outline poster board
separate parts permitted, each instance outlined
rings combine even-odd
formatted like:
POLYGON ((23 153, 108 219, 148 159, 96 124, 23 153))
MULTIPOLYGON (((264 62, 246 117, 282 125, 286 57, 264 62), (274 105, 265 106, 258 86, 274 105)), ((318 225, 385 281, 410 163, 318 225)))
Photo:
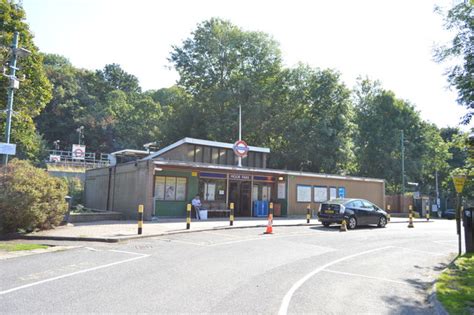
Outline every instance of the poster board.
POLYGON ((324 202, 328 200, 328 191, 327 187, 323 186, 315 186, 314 189, 314 201, 317 202, 324 202))
POLYGON ((185 200, 186 192, 186 178, 182 178, 178 177, 176 180, 176 200, 185 200))
POLYGON ((337 191, 336 187, 330 187, 330 198, 329 198, 330 200, 338 198, 337 197, 337 191))
POLYGON ((278 187, 277 198, 280 199, 286 199, 286 186, 285 182, 280 182, 279 181, 277 189, 278 187))
POLYGON ((297 185, 297 202, 311 202, 311 186, 299 185, 297 185))

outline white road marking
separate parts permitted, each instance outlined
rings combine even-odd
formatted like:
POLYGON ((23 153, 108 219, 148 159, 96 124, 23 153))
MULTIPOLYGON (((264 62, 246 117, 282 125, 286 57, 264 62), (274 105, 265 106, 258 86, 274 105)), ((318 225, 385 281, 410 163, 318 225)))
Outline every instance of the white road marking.
MULTIPOLYGON (((140 253, 131 252, 127 251, 117 250, 108 250, 112 252, 122 253, 134 255, 144 256, 144 254, 140 253)), ((148 256, 150 255, 145 255, 148 256)))
POLYGON ((331 270, 323 270, 323 272, 345 275, 350 276, 359 277, 376 280, 394 283, 406 285, 410 285, 409 283, 400 281, 393 280, 385 278, 375 277, 365 275, 350 273, 337 271, 331 270))
POLYGON ((306 275, 295 283, 285 295, 282 301, 278 314, 281 315, 286 315, 288 311, 289 304, 293 295, 296 291, 300 287, 309 279, 318 273, 331 266, 344 261, 360 256, 374 252, 388 249, 394 247, 390 246, 374 249, 351 255, 338 259, 319 267, 306 275))
POLYGON ((132 254, 136 255, 140 255, 140 256, 127 259, 115 262, 86 269, 70 273, 55 277, 35 282, 17 287, 2 291, 0 291, 0 296, 13 292, 28 288, 42 284, 65 278, 84 273, 92 271, 98 270, 117 265, 133 261, 144 258, 149 257, 149 255, 120 251, 111 250, 109 251, 118 252, 132 254))
POLYGON ((427 254, 435 256, 447 256, 451 254, 436 253, 427 251, 425 251, 414 249, 398 246, 392 246, 395 248, 401 249, 409 251, 421 253, 423 254, 427 254))

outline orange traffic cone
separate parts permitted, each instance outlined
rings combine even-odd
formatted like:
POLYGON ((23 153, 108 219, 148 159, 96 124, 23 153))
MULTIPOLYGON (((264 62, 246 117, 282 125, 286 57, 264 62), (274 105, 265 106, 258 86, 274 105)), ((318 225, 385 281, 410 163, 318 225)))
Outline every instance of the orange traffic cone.
POLYGON ((265 230, 264 234, 273 234, 272 227, 273 219, 273 215, 271 214, 269 214, 268 218, 268 222, 266 232, 265 230))

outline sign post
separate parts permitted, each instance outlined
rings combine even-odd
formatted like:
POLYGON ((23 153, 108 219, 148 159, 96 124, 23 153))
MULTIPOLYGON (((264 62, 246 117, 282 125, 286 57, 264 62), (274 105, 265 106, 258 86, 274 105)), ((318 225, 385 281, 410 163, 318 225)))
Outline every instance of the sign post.
POLYGON ((85 156, 86 149, 85 145, 73 144, 72 147, 72 158, 75 159, 80 160, 84 160, 85 156))
POLYGON ((457 194, 456 216, 456 225, 458 237, 458 255, 461 255, 461 220, 460 215, 461 217, 461 209, 460 194, 462 193, 464 185, 466 180, 466 176, 464 175, 453 175, 452 177, 453 181, 457 194))
POLYGON ((247 156, 249 150, 248 146, 246 142, 242 140, 239 140, 235 142, 233 148, 234 152, 239 158, 239 165, 237 166, 241 167, 242 166, 241 162, 241 158, 247 156))

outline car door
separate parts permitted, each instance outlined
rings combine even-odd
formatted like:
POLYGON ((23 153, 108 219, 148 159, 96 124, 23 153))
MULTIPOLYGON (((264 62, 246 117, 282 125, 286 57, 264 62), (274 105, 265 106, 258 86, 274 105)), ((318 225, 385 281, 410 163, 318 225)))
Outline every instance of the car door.
POLYGON ((364 208, 366 211, 366 223, 364 224, 378 224, 380 213, 376 210, 378 209, 376 206, 369 202, 365 200, 363 200, 362 203, 364 204, 364 208))
POLYGON ((355 200, 350 203, 350 209, 353 210, 358 224, 364 224, 366 212, 364 208, 363 209, 363 204, 361 200, 355 200))

